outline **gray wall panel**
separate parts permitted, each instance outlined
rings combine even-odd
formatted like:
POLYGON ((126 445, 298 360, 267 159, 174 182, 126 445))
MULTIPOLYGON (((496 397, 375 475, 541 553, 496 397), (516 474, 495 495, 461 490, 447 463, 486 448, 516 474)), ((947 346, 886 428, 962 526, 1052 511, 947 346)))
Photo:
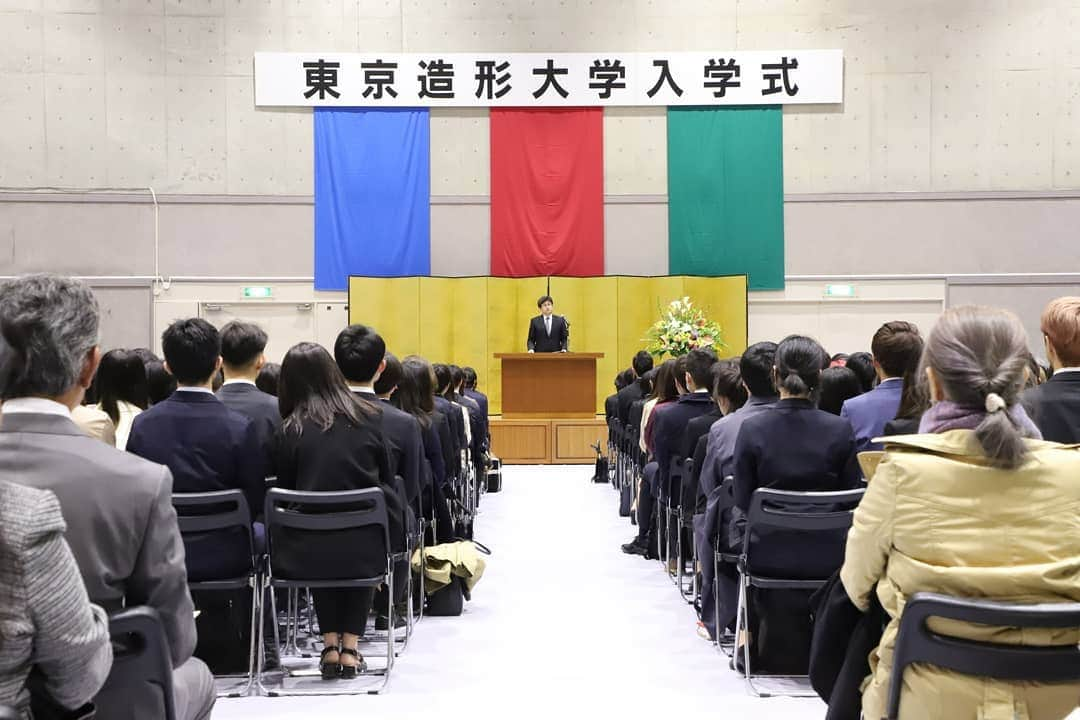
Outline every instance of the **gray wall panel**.
POLYGON ((115 348, 153 347, 151 335, 153 324, 151 306, 151 291, 149 286, 141 287, 117 287, 94 285, 93 290, 98 301, 101 315, 100 326, 100 344, 103 351, 115 348))
POLYGON ((785 207, 787 275, 824 275, 1072 272, 1080 268, 1080 248, 1075 231, 1080 225, 1080 198, 1051 199, 882 201, 878 202, 788 202, 785 207))
POLYGON ((228 205, 178 204, 163 206, 161 213, 161 274, 168 276, 311 276, 313 272, 313 205, 307 204, 228 205))
POLYGON ((663 275, 668 273, 668 216, 666 202, 645 204, 608 204, 605 208, 605 273, 609 275, 663 275))
POLYGON ((1045 361, 1046 355, 1040 328, 1040 318, 1045 305, 1051 300, 1058 297, 1080 295, 1080 284, 989 284, 969 285, 950 282, 948 288, 948 303, 950 307, 971 304, 1006 308, 1017 314, 1028 332, 1030 348, 1035 355, 1045 361))
POLYGON ((432 205, 431 210, 431 275, 454 277, 488 275, 490 271, 490 204, 478 204, 432 205))
POLYGON ((16 274, 45 271, 84 275, 153 275, 153 211, 151 206, 132 204, 47 203, 26 202, 10 203, 0 202, 0 274, 16 274))

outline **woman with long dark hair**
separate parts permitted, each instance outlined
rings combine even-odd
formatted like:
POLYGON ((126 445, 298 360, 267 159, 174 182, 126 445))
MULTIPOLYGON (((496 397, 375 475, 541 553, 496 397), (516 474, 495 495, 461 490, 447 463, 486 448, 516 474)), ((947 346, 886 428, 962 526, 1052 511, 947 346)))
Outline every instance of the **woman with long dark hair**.
POLYGON ((447 449, 452 456, 450 429, 446 416, 435 409, 434 392, 435 377, 430 363, 421 356, 407 356, 402 362, 402 376, 392 400, 400 409, 416 417, 421 426, 425 456, 431 472, 431 492, 423 494, 422 501, 424 516, 435 521, 436 531, 433 539, 439 543, 453 541, 454 531, 446 497, 446 485, 447 449))
POLYGON ((642 450, 651 455, 651 429, 650 418, 656 407, 677 400, 679 396, 675 378, 677 363, 676 359, 669 359, 660 365, 657 371, 651 394, 644 406, 642 413, 640 438, 639 443, 642 450))
POLYGON ((98 393, 98 408, 106 413, 115 425, 116 447, 121 450, 125 449, 134 418, 149 406, 147 373, 143 361, 136 352, 123 349, 113 349, 103 355, 95 380, 98 393))
MULTIPOLYGON (((334 360, 321 345, 304 342, 291 347, 282 363, 279 385, 279 406, 283 421, 277 437, 278 487, 307 491, 341 491, 379 487, 384 492, 389 519, 392 550, 403 551, 403 500, 396 495, 385 438, 377 415, 353 396, 334 360)), ((315 609, 325 643, 319 664, 324 679, 353 677, 367 667, 357 650, 358 639, 364 631, 373 596, 373 589, 313 589, 315 609)), ((326 572, 329 577, 340 577, 343 568, 363 562, 365 567, 385 566, 385 556, 366 555, 364 543, 347 541, 316 551, 299 543, 283 543, 288 555, 280 562, 304 567, 307 573, 326 572)))

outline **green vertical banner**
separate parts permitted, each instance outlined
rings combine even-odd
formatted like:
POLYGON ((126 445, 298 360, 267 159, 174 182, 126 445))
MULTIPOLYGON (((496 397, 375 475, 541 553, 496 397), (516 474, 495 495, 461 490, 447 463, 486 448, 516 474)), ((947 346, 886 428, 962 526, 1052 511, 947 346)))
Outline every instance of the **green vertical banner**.
POLYGON ((780 106, 668 109, 669 275, 717 275, 748 274, 750 290, 784 289, 784 220, 782 110, 780 106))

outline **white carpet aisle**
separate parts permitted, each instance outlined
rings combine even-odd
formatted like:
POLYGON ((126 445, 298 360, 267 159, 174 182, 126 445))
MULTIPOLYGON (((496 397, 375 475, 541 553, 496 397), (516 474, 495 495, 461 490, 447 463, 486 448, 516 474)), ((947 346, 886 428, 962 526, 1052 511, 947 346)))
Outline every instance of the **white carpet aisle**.
POLYGON ((816 699, 754 698, 747 695, 742 679, 727 667, 727 659, 696 635, 694 611, 681 599, 657 562, 622 554, 618 546, 632 537, 632 527, 616 514, 616 496, 610 486, 588 483, 591 467, 505 467, 503 492, 483 498, 476 536, 493 550, 487 570, 462 618, 424 618, 406 652, 398 659, 388 690, 381 696, 219 699, 214 720, 341 718, 468 718, 543 717, 552 711, 572 713, 571 717, 639 718, 708 716, 760 720, 822 718, 825 706, 816 699))

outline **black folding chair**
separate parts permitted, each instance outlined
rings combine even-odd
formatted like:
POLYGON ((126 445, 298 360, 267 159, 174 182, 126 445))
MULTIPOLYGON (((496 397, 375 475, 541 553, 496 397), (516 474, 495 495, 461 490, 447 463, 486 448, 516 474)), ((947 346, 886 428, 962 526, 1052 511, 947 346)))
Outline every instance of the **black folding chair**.
POLYGON ((678 502, 681 498, 681 485, 684 468, 684 459, 680 457, 672 457, 669 462, 666 477, 661 477, 658 482, 659 494, 657 501, 657 531, 659 560, 673 581, 677 583, 678 573, 673 571, 671 564, 674 555, 678 557, 679 534, 677 524, 678 502))
POLYGON ((767 697, 773 694, 759 691, 753 683, 754 677, 806 678, 806 675, 754 675, 751 664, 750 639, 750 607, 751 589, 778 591, 783 590, 813 591, 821 587, 843 564, 847 533, 851 526, 854 510, 864 494, 864 489, 828 492, 799 492, 759 489, 754 492, 748 513, 742 552, 739 559, 740 587, 737 616, 737 635, 742 638, 743 670, 748 688, 756 696, 767 697))
POLYGON ((223 564, 224 573, 219 577, 207 578, 189 577, 189 589, 194 592, 235 591, 250 588, 252 595, 250 618, 251 627, 248 670, 245 678, 246 684, 235 689, 219 691, 218 697, 241 697, 249 695, 254 687, 258 633, 255 627, 262 600, 258 591, 259 562, 254 553, 250 510, 243 491, 235 489, 215 492, 195 493, 173 493, 172 502, 177 513, 179 529, 189 558, 191 543, 200 541, 220 542, 219 557, 229 557, 223 564))
POLYGON ((725 636, 725 628, 719 626, 722 606, 720 579, 721 565, 737 569, 740 557, 740 552, 727 547, 726 543, 729 530, 723 522, 725 512, 729 514, 734 506, 733 486, 734 476, 729 475, 724 477, 719 491, 720 495, 717 508, 717 534, 713 547, 713 581, 714 617, 718 623, 716 643, 717 647, 729 657, 733 656, 735 639, 732 635, 725 636))
POLYGON ((677 540, 677 574, 676 583, 684 599, 692 606, 696 603, 699 591, 697 565, 698 561, 696 544, 693 540, 693 524, 694 506, 692 502, 688 502, 687 486, 692 482, 694 465, 693 458, 686 458, 682 463, 679 488, 672 487, 672 497, 678 499, 678 505, 676 509, 677 540), (690 567, 689 575, 686 570, 688 563, 690 567), (684 542, 689 537, 690 543, 684 542))
MULTIPOLYGON (((314 588, 375 588, 385 583, 390 600, 394 597, 394 563, 385 498, 382 490, 375 488, 336 492, 307 492, 273 489, 267 493, 265 511, 268 552, 268 559, 262 583, 264 590, 314 588), (381 565, 333 578, 327 578, 308 567, 287 567, 281 563, 281 551, 286 548, 294 555, 302 548, 338 545, 360 531, 366 531, 366 535, 378 538, 376 547, 367 547, 365 555, 383 558, 381 565)), ((285 688, 285 681, 292 673, 286 670, 280 687, 271 689, 265 686, 261 653, 257 673, 259 691, 270 696, 299 695, 377 694, 387 686, 394 661, 395 630, 391 621, 386 636, 385 667, 363 673, 359 676, 379 676, 383 680, 375 686, 356 689, 322 681, 315 689, 285 688)), ((276 603, 271 592, 271 610, 276 615, 276 603)), ((260 605, 259 629, 265 606, 260 605)), ((347 553, 341 556, 343 563, 350 561, 347 553)), ((275 622, 275 644, 280 645, 275 622)))
POLYGON ((126 609, 109 617, 109 627, 113 648, 113 665, 105 684, 94 700, 98 717, 120 720, 141 720, 146 717, 175 720, 173 689, 173 670, 169 646, 159 614, 152 607, 138 606, 126 609), (151 704, 156 704, 157 712, 136 718, 135 711, 144 709, 151 704))
POLYGON ((906 603, 895 647, 886 720, 898 720, 904 670, 914 663, 925 663, 967 675, 1021 682, 1060 683, 1080 681, 1080 647, 1075 644, 1055 646, 1020 646, 970 640, 941 634, 929 628, 926 622, 931 618, 941 618, 992 627, 1080 629, 1080 603, 1055 603, 1024 605, 952 597, 933 593, 916 593, 906 603))

